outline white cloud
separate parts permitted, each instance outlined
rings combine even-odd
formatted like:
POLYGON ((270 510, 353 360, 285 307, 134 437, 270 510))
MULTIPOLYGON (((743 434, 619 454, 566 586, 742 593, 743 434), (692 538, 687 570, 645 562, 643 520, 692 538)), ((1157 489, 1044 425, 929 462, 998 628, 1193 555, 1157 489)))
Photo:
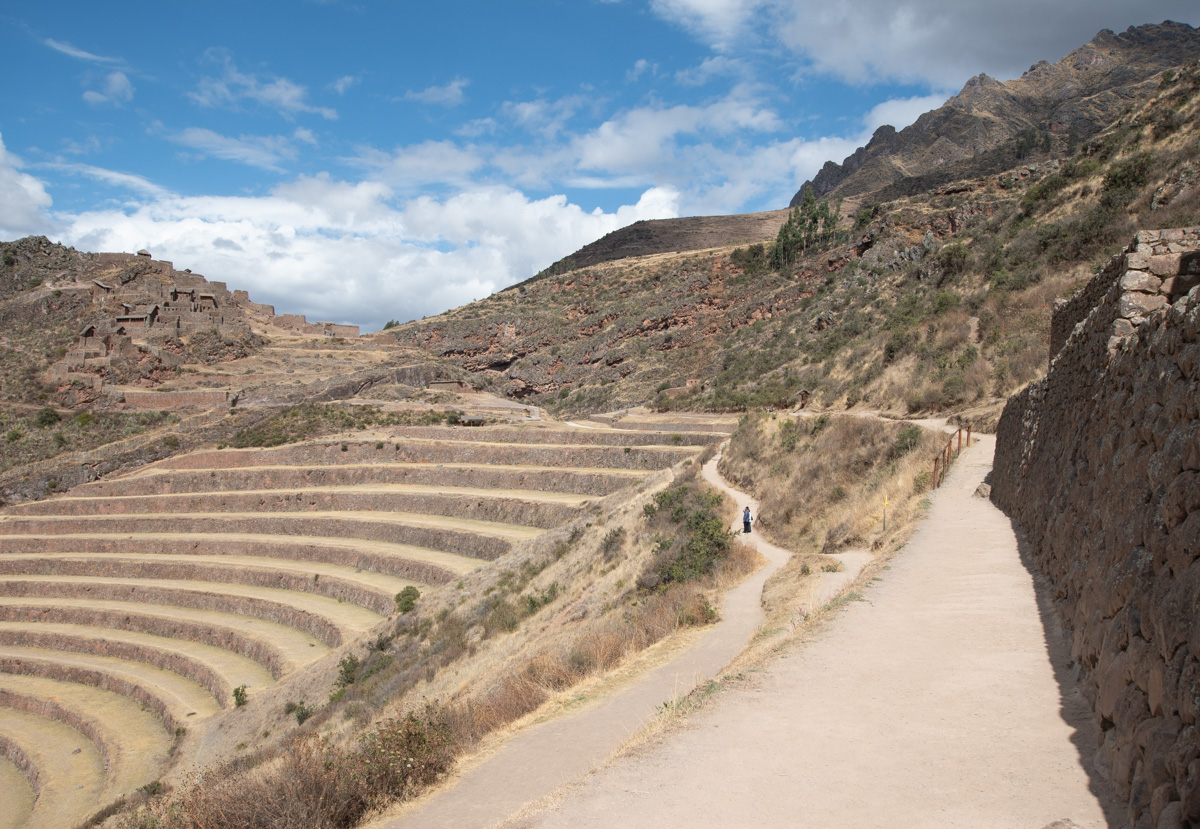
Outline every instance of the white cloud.
POLYGON ((109 64, 118 64, 124 62, 117 58, 97 55, 78 48, 70 44, 52 39, 47 38, 42 42, 47 46, 52 49, 68 56, 78 59, 96 63, 109 64))
POLYGON ((54 224, 47 212, 53 202, 41 181, 19 170, 23 165, 21 159, 7 151, 0 134, 0 238, 10 240, 27 235, 53 232, 54 224))
POLYGON ((406 188, 432 184, 448 184, 463 187, 471 186, 473 174, 485 165, 485 157, 471 145, 463 148, 450 141, 427 141, 417 144, 398 148, 390 153, 372 149, 364 149, 351 161, 360 166, 373 170, 378 179, 392 186, 406 188))
POLYGON ((534 200, 511 188, 487 187, 464 191, 444 200, 422 197, 396 206, 390 189, 376 182, 346 182, 318 176, 299 178, 260 198, 163 196, 126 210, 98 210, 65 217, 60 240, 86 250, 135 250, 146 246, 158 256, 250 292, 254 300, 275 304, 278 312, 307 313, 311 319, 355 322, 377 330, 388 318, 419 318, 477 299, 521 280, 607 232, 642 218, 659 218, 677 215, 678 194, 670 188, 648 188, 637 202, 610 213, 585 211, 561 195, 534 200))
POLYGON ((464 100, 464 89, 471 82, 467 79, 457 78, 448 83, 440 86, 432 86, 420 91, 407 91, 403 97, 405 100, 421 102, 425 104, 452 107, 462 104, 464 100))
POLYGON ((747 67, 740 60, 722 55, 717 55, 705 59, 697 66, 678 71, 675 76, 677 81, 683 86, 701 86, 721 77, 743 77, 748 75, 747 67))
POLYGON ((207 60, 220 64, 223 70, 220 76, 202 78, 195 90, 189 93, 189 97, 199 105, 207 107, 231 107, 246 99, 275 110, 289 119, 299 113, 314 113, 330 120, 337 119, 337 110, 310 105, 307 101, 307 88, 285 78, 277 77, 266 79, 239 71, 231 57, 225 50, 211 48, 206 54, 207 60))
POLYGON ((664 18, 674 22, 705 40, 717 51, 727 51, 744 34, 757 10, 769 0, 651 0, 650 5, 653 11, 664 18))
POLYGON ((536 133, 547 139, 554 139, 566 126, 567 122, 577 114, 588 101, 581 95, 570 95, 551 101, 543 99, 517 102, 509 101, 504 103, 501 108, 502 114, 512 122, 532 133, 536 133))
POLYGON ((638 59, 633 66, 626 74, 626 80, 630 83, 636 82, 645 72, 649 71, 653 74, 657 68, 657 64, 651 64, 647 59, 638 59))
POLYGON ((1088 41, 1101 27, 1120 31, 1129 26, 1168 19, 1200 24, 1200 11, 1193 0, 1147 0, 1133 5, 1127 0, 1062 0, 1048 5, 1042 0, 1008 0, 1002 3, 963 2, 951 3, 942 0, 670 0, 650 0, 653 12, 686 30, 719 53, 728 52, 734 44, 750 36, 779 41, 809 63, 811 69, 852 83, 907 82, 926 83, 937 89, 957 88, 980 71, 1002 79, 1014 77, 1039 59, 1054 61, 1088 41))
POLYGON ((767 133, 783 126, 776 113, 759 105, 744 89, 737 88, 727 97, 703 106, 680 105, 664 108, 641 107, 627 111, 576 140, 575 147, 581 169, 621 173, 639 169, 650 173, 657 166, 668 165, 677 154, 677 139, 702 134, 724 135, 741 129, 767 133))
POLYGON ((84 100, 93 105, 111 104, 119 106, 131 102, 134 94, 134 88, 125 73, 117 70, 106 75, 100 90, 88 90, 83 93, 84 100))
POLYGON ((360 82, 358 77, 347 75, 339 78, 329 85, 331 89, 335 91, 338 95, 344 95, 346 91, 360 82))
POLYGON ((141 176, 78 163, 57 161, 35 165, 40 168, 52 169, 72 174, 83 175, 106 184, 133 191, 145 196, 162 197, 169 195, 169 191, 141 176))
POLYGON ((205 128, 189 127, 177 133, 167 135, 169 140, 195 151, 203 157, 210 157, 233 161, 276 172, 281 170, 279 163, 285 160, 295 160, 299 154, 289 139, 283 136, 248 136, 228 137, 205 128))
POLYGON ((890 125, 899 131, 915 122, 920 115, 942 106, 951 95, 944 93, 938 93, 926 96, 917 96, 909 98, 887 100, 873 107, 864 117, 864 126, 870 132, 885 124, 890 125))

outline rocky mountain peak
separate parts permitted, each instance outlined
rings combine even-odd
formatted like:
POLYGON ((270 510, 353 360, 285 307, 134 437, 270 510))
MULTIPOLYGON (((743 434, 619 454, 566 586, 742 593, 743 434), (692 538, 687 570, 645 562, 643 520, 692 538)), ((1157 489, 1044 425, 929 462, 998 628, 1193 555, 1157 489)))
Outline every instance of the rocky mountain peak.
MULTIPOLYGON (((922 176, 1013 143, 1019 135, 1031 129, 1046 134, 1087 138, 1117 118, 1130 102, 1147 92, 1160 72, 1200 58, 1200 30, 1184 23, 1170 22, 1132 27, 1118 35, 1106 29, 1055 63, 1040 60, 1019 78, 1003 82, 982 73, 968 80, 959 93, 900 132, 889 126, 879 128, 868 144, 837 164, 831 160, 794 195, 791 205, 799 204, 806 189, 812 188, 817 197, 852 196, 874 192, 907 177, 922 176)), ((996 158, 1000 167, 1011 166, 1012 158, 996 158)))

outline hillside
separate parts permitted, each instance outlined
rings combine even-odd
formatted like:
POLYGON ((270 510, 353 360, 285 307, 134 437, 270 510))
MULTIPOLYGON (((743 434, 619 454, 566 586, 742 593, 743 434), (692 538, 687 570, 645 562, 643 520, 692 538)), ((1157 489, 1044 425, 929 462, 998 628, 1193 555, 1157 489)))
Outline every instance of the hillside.
POLYGON ((838 164, 829 160, 815 178, 802 186, 790 204, 798 205, 804 191, 810 187, 818 197, 843 197, 875 192, 904 178, 925 176, 944 170, 948 180, 964 177, 972 164, 976 175, 996 174, 1020 161, 1026 153, 1043 144, 1073 152, 1075 143, 1090 138, 1117 119, 1130 103, 1142 97, 1158 72, 1200 58, 1200 31, 1185 24, 1167 23, 1132 27, 1119 35, 1105 29, 1085 45, 1052 64, 1040 60, 1018 79, 1001 82, 982 74, 971 79, 956 96, 899 132, 890 126, 879 127, 869 143, 838 164), (1008 149, 1022 133, 1027 137, 1020 150, 1008 149))
MULTIPOLYGON (((698 474, 728 437, 719 470, 763 506, 756 533, 794 554, 761 594, 774 638, 804 632, 818 581, 849 551, 881 569, 921 516, 945 433, 887 420, 935 412, 990 430, 1012 394, 1031 412, 1044 393, 1047 364, 1112 283, 1126 286, 1128 257, 1145 254, 1145 287, 1174 267, 1169 283, 1126 298, 1111 333, 1127 337, 1148 313, 1194 287, 1195 232, 1138 236, 1151 250, 1125 249, 1139 228, 1200 226, 1200 61, 1085 95, 1088 118, 1112 117, 1075 145, 1054 138, 1014 164, 1022 133, 969 160, 891 182, 844 204, 811 201, 778 213, 641 223, 606 237, 534 278, 470 305, 373 334, 289 315, 146 253, 81 253, 36 236, 0 245, 0 433, 0 785, 42 827, 117 816, 120 826, 347 826, 442 779, 458 758, 612 690, 717 619, 721 595, 758 564, 725 528, 738 510, 698 474)), ((1112 55, 1158 38, 1190 44, 1194 30, 1167 24, 1096 40, 1077 55, 1112 55)), ((1137 719, 1106 697, 1112 764, 1132 757, 1137 719)), ((1174 468, 1164 517, 1181 521, 1194 471, 1174 468)), ((1084 666, 1091 677, 1117 653, 1120 620, 1102 658, 1091 645, 1084 666)), ((1139 452, 1153 444, 1159 412, 1148 407, 1139 452)), ((1168 457, 1182 458, 1194 431, 1172 435, 1168 457)), ((1137 703, 1123 668, 1112 668, 1112 686, 1137 703)), ((1125 349, 1102 331, 1097 356, 1125 349)), ((1106 463, 1104 439, 1078 440, 1106 463)), ((1196 776, 1171 771, 1178 795, 1196 776)), ((1143 378, 1124 355, 1119 376, 1143 378)), ((1024 481, 1010 469, 1006 499, 1024 481)))
POLYGON ((1182 226, 1197 222, 1197 91, 1200 75, 1194 63, 1181 72, 1171 70, 1146 83, 1128 112, 1068 155, 1064 144, 1012 168, 865 205, 839 221, 836 231, 781 269, 771 263, 771 245, 726 246, 610 261, 532 280, 471 305, 376 335, 454 362, 496 392, 567 414, 622 409, 649 401, 656 407, 738 411, 753 406, 794 406, 803 392, 818 407, 862 407, 904 413, 990 407, 992 423, 1003 398, 1044 373, 1051 311, 1056 301, 1072 295, 1139 226, 1182 226))
POLYGON ((545 276, 550 276, 614 260, 665 253, 698 250, 735 244, 756 243, 773 239, 787 216, 786 209, 759 213, 639 221, 609 233, 572 254, 556 262, 531 279, 526 284, 545 276))

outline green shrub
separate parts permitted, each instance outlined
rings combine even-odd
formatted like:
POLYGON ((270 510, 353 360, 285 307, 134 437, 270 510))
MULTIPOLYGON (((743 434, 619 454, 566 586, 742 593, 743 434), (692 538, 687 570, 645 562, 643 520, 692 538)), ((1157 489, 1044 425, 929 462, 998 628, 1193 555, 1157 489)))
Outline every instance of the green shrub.
POLYGON ((953 243, 943 247, 938 256, 938 265, 948 274, 956 276, 962 276, 967 270, 970 259, 970 255, 966 247, 960 243, 953 243))
POLYGON ((902 457, 912 451, 920 445, 923 434, 921 427, 913 425, 902 428, 891 448, 891 458, 896 459, 902 457))
POLYGON ((57 424, 61 421, 61 417, 57 411, 51 407, 46 407, 39 410, 35 416, 35 422, 39 427, 44 428, 57 424))
POLYGON ((397 612, 403 614, 412 611, 415 607, 416 602, 420 595, 420 592, 416 586, 409 585, 395 595, 395 601, 397 612))
POLYGON ((358 657, 353 654, 347 654, 339 663, 339 673, 335 683, 339 686, 343 688, 355 683, 360 663, 358 657))
POLYGON ((233 691, 233 696, 235 704, 235 707, 241 707, 247 704, 248 701, 247 686, 243 684, 234 688, 233 691))
POLYGON ((315 714, 315 710, 306 704, 302 699, 299 703, 290 701, 285 704, 284 711, 285 714, 294 715, 298 725, 301 725, 315 714))

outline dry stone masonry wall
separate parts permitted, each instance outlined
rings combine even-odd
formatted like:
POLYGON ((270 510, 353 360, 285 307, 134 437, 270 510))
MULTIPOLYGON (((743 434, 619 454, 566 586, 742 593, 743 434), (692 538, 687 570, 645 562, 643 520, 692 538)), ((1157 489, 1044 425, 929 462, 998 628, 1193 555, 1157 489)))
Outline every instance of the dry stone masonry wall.
POLYGON ((1102 738, 1095 764, 1128 804, 1130 823, 1138 829, 1200 827, 1200 523, 1200 288, 1200 228, 1144 232, 1075 298, 1056 309, 1052 330, 1052 354, 1048 375, 1010 400, 999 423, 992 498, 1011 516, 1027 542, 1032 559, 1052 583, 1065 624, 1080 686, 1093 705, 1102 738))

